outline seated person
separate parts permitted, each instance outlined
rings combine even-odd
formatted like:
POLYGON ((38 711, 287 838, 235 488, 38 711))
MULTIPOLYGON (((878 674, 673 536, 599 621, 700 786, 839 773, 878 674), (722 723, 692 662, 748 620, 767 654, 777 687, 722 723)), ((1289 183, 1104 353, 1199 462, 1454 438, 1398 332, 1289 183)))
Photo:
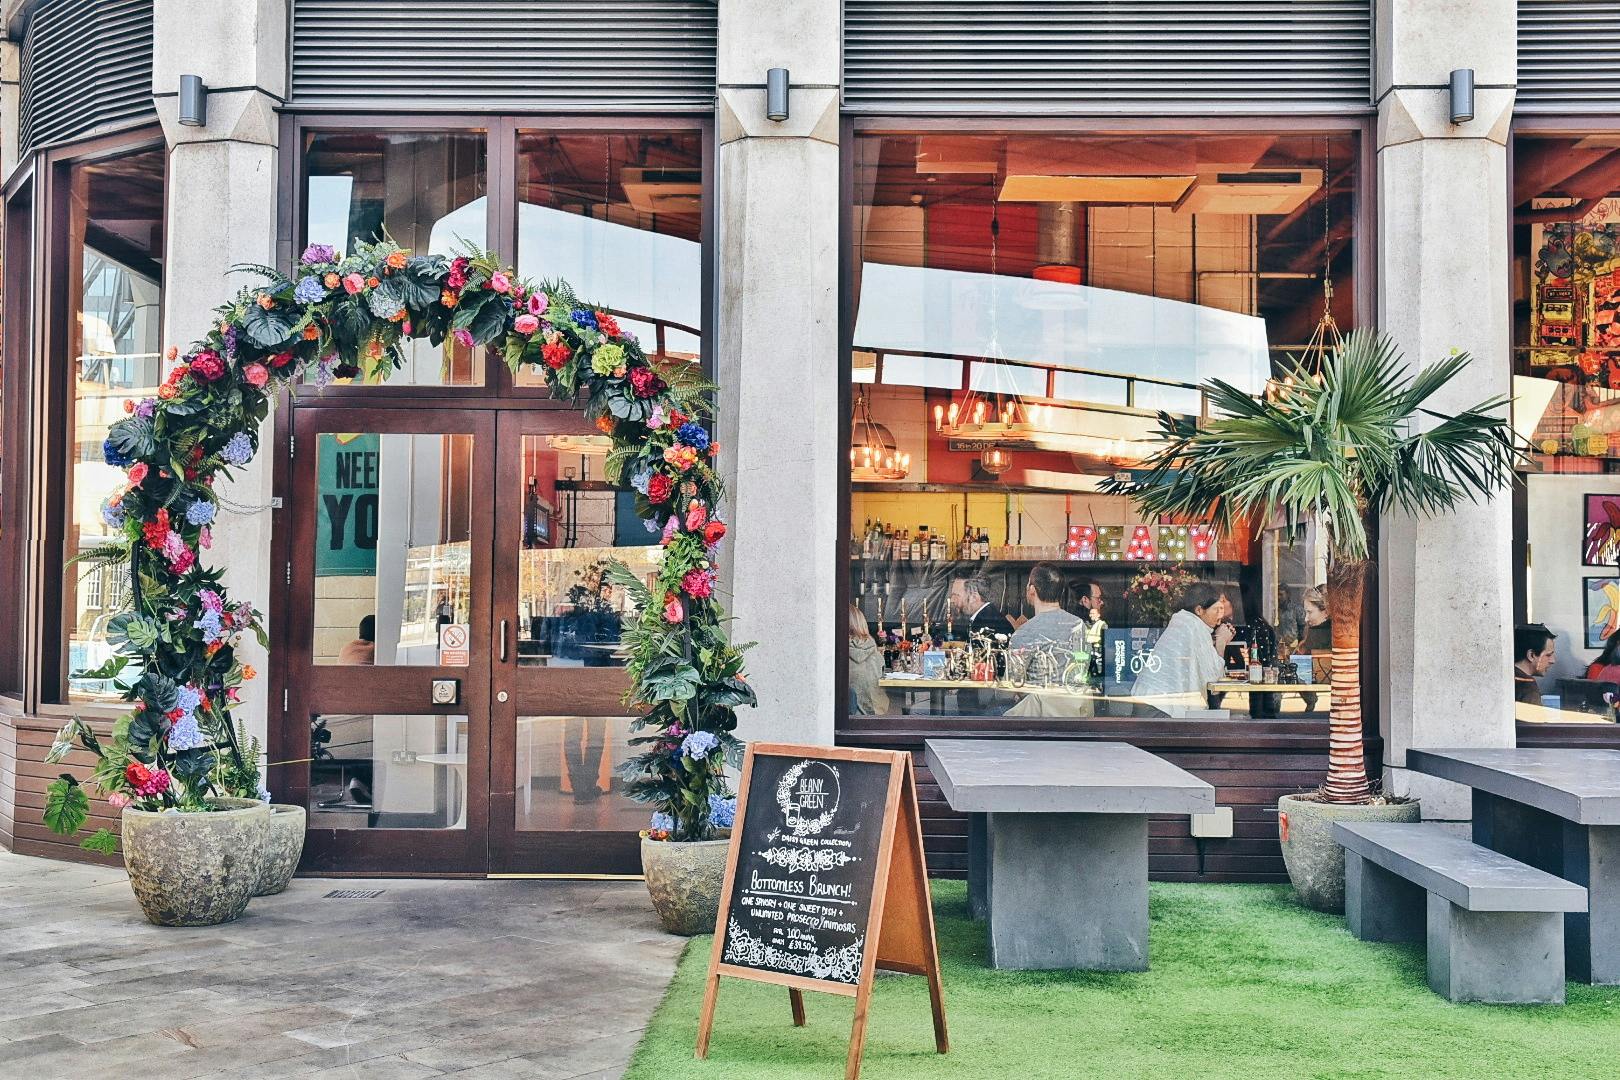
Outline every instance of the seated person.
POLYGON ((1514 650, 1515 654, 1514 677, 1515 701, 1539 706, 1542 702, 1540 688, 1537 680, 1549 670, 1556 659, 1555 636, 1545 625, 1537 623, 1514 627, 1514 650))
POLYGON ((374 665, 375 645, 375 615, 367 614, 361 620, 357 629, 357 637, 343 646, 338 653, 337 662, 341 664, 362 665, 374 665))
POLYGON ((1009 646, 1013 648, 1026 648, 1055 645, 1068 649, 1075 627, 1081 622, 1078 617, 1064 610, 1061 605, 1065 584, 1061 573, 1051 563, 1039 563, 1031 569, 1026 587, 1026 603, 1034 614, 1012 634, 1009 646))
POLYGON ((870 632, 864 614, 856 603, 851 602, 849 612, 849 689, 851 714, 872 715, 887 714, 890 710, 887 692, 880 686, 883 675, 883 654, 870 632))
POLYGON ((960 640, 969 640, 974 631, 986 630, 993 634, 1013 634, 1013 628, 1006 615, 992 603, 990 598, 994 590, 988 579, 973 573, 954 578, 949 586, 948 601, 956 617, 955 634, 960 640))
POLYGON ((1620 683, 1620 629, 1609 635, 1601 653, 1588 667, 1585 676, 1586 680, 1620 683))
POLYGON ((1153 664, 1144 668, 1133 686, 1132 697, 1161 699, 1200 708, 1207 706, 1207 686, 1223 678, 1226 671, 1224 652, 1236 632, 1228 619, 1233 608, 1224 589, 1207 583, 1198 583, 1188 587, 1181 597, 1178 609, 1152 649, 1153 664))

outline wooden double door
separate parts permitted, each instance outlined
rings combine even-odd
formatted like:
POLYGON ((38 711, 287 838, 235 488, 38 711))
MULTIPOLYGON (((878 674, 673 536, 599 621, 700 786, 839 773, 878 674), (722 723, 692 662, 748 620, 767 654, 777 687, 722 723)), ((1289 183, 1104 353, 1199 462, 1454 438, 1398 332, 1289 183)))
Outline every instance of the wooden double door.
POLYGON ((619 774, 631 737, 619 627, 625 601, 601 571, 615 557, 645 574, 661 550, 634 518, 626 495, 601 482, 601 442, 576 414, 542 410, 297 407, 287 457, 285 602, 276 637, 284 710, 272 724, 271 781, 277 800, 305 805, 309 812, 305 870, 380 874, 639 873, 638 836, 647 812, 624 798, 619 774))

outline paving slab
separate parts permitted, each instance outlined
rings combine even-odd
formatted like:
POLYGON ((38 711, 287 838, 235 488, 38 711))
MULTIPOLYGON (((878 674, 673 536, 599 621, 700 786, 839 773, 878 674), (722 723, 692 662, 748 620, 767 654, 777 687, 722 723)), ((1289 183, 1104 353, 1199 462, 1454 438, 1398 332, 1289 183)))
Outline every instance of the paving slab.
POLYGON ((449 1073, 494 1077, 619 1076, 670 979, 686 940, 663 933, 640 882, 501 881, 298 878, 281 896, 255 899, 239 922, 211 928, 157 928, 144 920, 122 872, 0 852, 0 1077, 54 1080, 133 1070, 184 1080, 278 1080, 285 1077, 412 1079, 449 1073), (334 889, 381 890, 374 900, 328 899, 334 889))

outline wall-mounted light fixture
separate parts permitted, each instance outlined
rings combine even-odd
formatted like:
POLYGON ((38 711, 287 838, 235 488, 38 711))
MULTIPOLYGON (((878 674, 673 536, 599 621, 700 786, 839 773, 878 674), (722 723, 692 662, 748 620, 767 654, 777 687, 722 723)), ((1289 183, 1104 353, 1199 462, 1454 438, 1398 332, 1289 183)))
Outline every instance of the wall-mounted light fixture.
POLYGON ((785 68, 772 68, 767 71, 766 84, 766 115, 769 120, 779 122, 787 120, 789 116, 789 71, 785 68))
POLYGON ((180 80, 178 122, 183 126, 201 127, 206 125, 207 98, 208 90, 199 75, 183 74, 180 80))
POLYGON ((1455 125, 1473 120, 1475 115, 1474 94, 1474 70, 1465 68, 1451 71, 1449 82, 1449 102, 1450 122, 1455 125))

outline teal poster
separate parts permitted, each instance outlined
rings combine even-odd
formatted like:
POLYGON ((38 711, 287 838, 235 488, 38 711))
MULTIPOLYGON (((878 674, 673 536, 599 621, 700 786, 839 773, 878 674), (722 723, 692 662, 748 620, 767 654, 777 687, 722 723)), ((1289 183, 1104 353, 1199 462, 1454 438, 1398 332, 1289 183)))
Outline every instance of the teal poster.
POLYGON ((321 434, 318 439, 317 492, 318 507, 315 564, 315 576, 376 576, 376 550, 378 534, 379 435, 375 434, 321 434))

